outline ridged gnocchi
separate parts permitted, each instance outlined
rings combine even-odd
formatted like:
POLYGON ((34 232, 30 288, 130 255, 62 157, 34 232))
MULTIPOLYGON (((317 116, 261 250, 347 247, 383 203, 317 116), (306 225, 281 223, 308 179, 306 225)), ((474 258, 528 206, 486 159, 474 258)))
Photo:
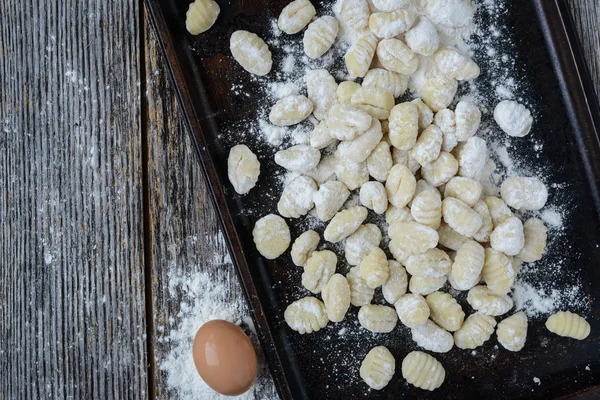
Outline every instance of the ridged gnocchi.
POLYGON ((494 227, 499 225, 504 222, 509 218, 513 217, 513 213, 502 199, 494 196, 490 196, 484 199, 485 204, 488 206, 488 210, 494 227))
POLYGON ((434 124, 439 127, 442 132, 443 136, 442 145, 442 151, 450 152, 457 146, 458 142, 456 134, 456 117, 454 111, 448 109, 444 109, 437 112, 434 117, 434 124))
POLYGON ((471 102, 463 100, 458 103, 455 110, 456 132, 456 137, 458 141, 463 142, 474 136, 480 126, 481 118, 481 112, 477 106, 471 102))
POLYGON ((430 294, 438 290, 443 287, 447 280, 447 277, 445 276, 433 278, 424 277, 412 276, 409 282, 409 291, 414 294, 425 296, 430 294))
POLYGON ((393 166, 390 171, 385 186, 389 202, 396 207, 401 208, 407 205, 411 201, 416 189, 416 180, 414 176, 406 166, 399 164, 393 166))
POLYGON ((359 109, 349 104, 336 104, 330 109, 328 117, 326 121, 327 127, 331 136, 340 140, 352 140, 366 131, 371 127, 373 118, 365 111, 359 109))
POLYGON ((425 353, 418 351, 411 351, 404 359, 402 363, 402 376, 412 385, 421 389, 432 391, 440 387, 444 381, 445 377, 445 371, 441 363, 431 356, 425 353))
POLYGON ((444 74, 448 78, 460 80, 472 80, 478 77, 480 73, 480 68, 476 63, 467 56, 461 53, 456 48, 446 47, 437 51, 434 56, 434 61, 439 72, 444 74))
POLYGON ((459 163, 452 154, 441 150, 439 157, 434 161, 421 167, 421 173, 424 179, 429 183, 435 187, 438 187, 446 183, 454 176, 455 176, 459 169, 459 163))
POLYGON ((410 102, 406 102, 395 105, 391 110, 389 118, 389 138, 392 145, 396 148, 402 150, 410 150, 416 143, 419 131, 419 112, 416 104, 410 102))
POLYGON ((331 219, 324 232, 324 237, 328 242, 336 243, 346 238, 357 230, 362 223, 366 218, 368 213, 366 208, 358 206, 355 206, 339 212, 331 219))
POLYGON ((364 77, 367 73, 373 60, 379 39, 373 34, 365 34, 358 39, 348 50, 345 57, 346 68, 351 75, 358 77, 364 77))
POLYGON ((326 326, 328 322, 328 317, 324 305, 321 301, 314 297, 309 296, 298 300, 290 304, 286 309, 284 313, 284 318, 289 327, 301 334, 311 333, 318 331, 326 326))
POLYGON ((417 106, 419 113, 419 130, 421 131, 428 127, 433 121, 434 116, 433 112, 427 104, 425 104, 421 98, 417 98, 410 101, 417 106))
POLYGON ((313 59, 319 58, 329 50, 333 44, 339 32, 339 24, 336 18, 329 16, 323 16, 318 18, 309 24, 304 34, 303 40, 304 50, 307 56, 313 59))
POLYGON ((245 145, 236 145, 230 149, 228 160, 228 177, 236 192, 243 195, 247 193, 256 185, 260 172, 260 163, 254 153, 245 145))
POLYGON ((545 325, 548 330, 560 336, 573 338, 579 340, 585 339, 589 335, 591 330, 590 325, 584 318, 574 313, 567 311, 562 311, 554 314, 548 318, 545 325))
POLYGON ((345 240, 345 257, 349 265, 359 265, 368 254, 375 248, 379 246, 382 236, 380 229, 374 224, 366 224, 361 226, 345 240))
POLYGON ((462 247, 470 239, 465 236, 457 232, 453 229, 446 223, 442 222, 440 226, 437 230, 440 245, 448 249, 456 251, 462 247))
POLYGON ((316 14, 316 10, 309 0, 294 0, 285 7, 280 14, 278 20, 278 26, 280 30, 288 34, 296 34, 306 27, 315 16, 316 14))
POLYGON ((353 106, 366 112, 375 119, 388 119, 390 112, 394 105, 394 96, 387 90, 372 86, 361 86, 353 95, 351 99, 351 103, 353 106))
POLYGON ((543 221, 537 218, 529 218, 523 225, 524 241, 524 245, 518 256, 523 262, 534 262, 541 259, 546 247, 547 233, 547 229, 543 221))
POLYGON ((319 234, 313 230, 308 230, 303 233, 296 239, 292 245, 291 252, 291 257, 294 264, 298 266, 304 266, 307 260, 312 254, 316 249, 319 243, 320 239, 319 234))
POLYGON ((405 40, 407 44, 414 52, 424 56, 431 56, 438 50, 440 43, 439 35, 435 26, 427 17, 421 16, 418 22, 405 33, 405 40))
POLYGON ((451 350, 454 345, 453 335, 430 320, 426 320, 425 322, 419 325, 412 327, 411 330, 412 339, 416 342, 418 346, 423 348, 426 350, 439 353, 445 353, 451 350))
POLYGON ((347 140, 339 144, 336 151, 339 158, 356 163, 360 163, 365 162, 373 150, 379 143, 383 136, 380 121, 373 118, 369 129, 352 140, 347 140))
POLYGON ((340 274, 334 274, 323 287, 321 293, 328 318, 333 323, 342 321, 350 305, 350 300, 351 296, 350 287, 345 277, 340 274))
POLYGON ((416 19, 416 15, 409 9, 401 9, 391 12, 376 12, 370 15, 369 20, 369 27, 372 32, 380 38, 387 39, 392 38, 400 34, 405 32, 412 27, 416 19))
POLYGON ((368 304, 361 307, 358 313, 358 319, 361 326, 369 331, 377 333, 389 333, 394 329, 398 321, 398 317, 394 309, 388 306, 372 304, 368 304))
POLYGON ((411 206, 411 214, 416 222, 417 222, 430 227, 434 229, 438 229, 441 223, 442 213, 442 202, 440 194, 436 191, 426 190, 414 196, 411 206))
POLYGON ((353 81, 343 81, 338 85, 337 94, 337 99, 340 104, 350 104, 352 95, 362 86, 360 84, 353 81))
POLYGON ((252 232, 255 245, 260 254, 264 257, 271 260, 277 258, 286 251, 290 244, 291 240, 291 236, 289 228, 284 219, 274 214, 270 214, 261 218, 256 222, 252 232))
POLYGON ((359 373, 361 377, 370 388, 377 390, 383 389, 391 380, 395 372, 395 359, 389 350, 383 346, 377 346, 370 350, 361 364, 359 373))
POLYGON ((267 44, 260 37, 253 33, 243 30, 238 30, 231 35, 230 42, 230 50, 235 60, 247 71, 253 74, 261 76, 267 75, 270 71, 272 66, 272 56, 267 44))
POLYGON ((480 313, 493 316, 499 316, 507 313, 513 306, 513 301, 508 295, 498 295, 485 286, 475 286, 469 290, 467 298, 468 303, 470 304, 472 308, 480 313))
POLYGON ((457 232, 467 237, 471 237, 478 232, 481 227, 483 222, 480 215, 465 203, 457 198, 447 197, 442 201, 442 212, 444 221, 453 229, 457 232))
POLYGON ((481 216, 482 220, 482 226, 478 232, 472 237, 479 242, 486 242, 489 240, 489 236, 493 230, 494 226, 487 204, 483 200, 479 200, 472 208, 481 216))
POLYGON ((327 116, 331 107, 337 102, 337 91, 338 85, 332 75, 326 69, 308 70, 305 76, 307 91, 307 97, 313 102, 313 115, 319 120, 324 120, 327 116))
POLYGON ((284 188, 280 199, 277 205, 278 211, 283 217, 290 218, 298 218, 307 214, 314 206, 313 196, 317 192, 318 188, 317 185, 312 178, 304 175, 300 175, 287 184, 284 188))
POLYGON ((361 262, 360 265, 359 273, 369 288, 374 289, 384 284, 387 280, 389 276, 389 267, 387 257, 385 253, 379 247, 375 247, 369 252, 361 262))
POLYGON ((388 260, 389 274, 387 281, 382 286, 382 293, 386 301, 391 304, 395 304, 402 295, 406 294, 408 283, 408 279, 406 271, 400 262, 393 260, 388 260))
POLYGON ((480 313, 476 313, 469 316, 464 322, 461 328, 454 333, 454 341, 456 346, 462 349, 473 349, 482 345, 488 340, 490 339, 496 325, 495 319, 491 316, 480 313))
POLYGON ((271 110, 269 116, 270 122, 278 126, 289 126, 297 124, 306 119, 312 112, 314 107, 312 101, 306 97, 301 95, 290 95, 278 100, 271 110))
MULTIPOLYGON (((382 140, 373 150, 366 161, 369 175, 379 182, 385 182, 393 165, 393 162, 389 144, 382 140)), ((386 198, 387 200, 387 193, 386 198)))
POLYGON ((385 213, 388 207, 388 203, 387 194, 385 188, 382 183, 376 181, 372 181, 366 183, 361 187, 359 196, 361 204, 367 208, 373 210, 377 214, 381 214, 385 213))
POLYGON ((457 158, 459 165, 459 169, 458 174, 463 177, 471 178, 477 180, 485 166, 488 153, 486 141, 478 137, 471 137, 462 145, 458 151, 457 158))
POLYGON ((379 61, 385 69, 405 75, 409 75, 413 73, 417 70, 419 63, 419 58, 411 49, 400 40, 392 38, 382 40, 378 43, 376 51, 377 57, 379 61))
POLYGON ((480 276, 484 265, 485 257, 485 250, 480 244, 472 240, 467 240, 457 251, 452 265, 451 274, 455 287, 460 290, 469 290, 480 282, 480 276))
POLYGON ((274 157, 275 163, 290 171, 300 173, 306 173, 316 167, 319 163, 322 154, 317 150, 308 145, 295 145, 285 150, 281 150, 276 153, 274 157))
POLYGON ((438 74, 432 76, 425 81, 422 86, 421 91, 422 100, 433 112, 437 112, 449 106, 451 103, 456 93, 458 87, 458 83, 456 80, 443 75, 438 74))
POLYGON ((519 351, 524 347, 526 340, 528 324, 527 318, 524 312, 520 311, 505 319, 498 323, 496 330, 498 341, 505 349, 515 352, 519 351))
POLYGON ((346 201, 350 194, 350 192, 344 183, 337 181, 329 181, 320 185, 319 189, 313 196, 313 200, 315 204, 315 207, 318 218, 322 221, 328 221, 333 218, 346 201))
POLYGON ((444 197, 452 197, 460 200, 467 204, 471 208, 480 200, 483 189, 482 185, 478 181, 468 178, 455 176, 448 181, 444 190, 444 197))
POLYGON ((430 316, 431 320, 444 329, 451 332, 458 330, 462 325, 465 318, 465 314, 462 308, 450 294, 442 292, 436 291, 427 296, 426 299, 428 305, 430 309, 430 316))
POLYGON ((320 150, 325 148, 337 142, 336 138, 332 137, 330 134, 325 121, 320 121, 309 134, 309 144, 314 148, 320 150))
POLYGON ((314 251, 306 262, 302 276, 302 284, 306 289, 315 294, 320 293, 329 280, 335 273, 337 262, 337 258, 336 254, 329 250, 324 250, 320 251, 314 251))
POLYGON ((345 184, 349 190, 354 190, 360 188, 365 183, 369 181, 369 173, 367 167, 366 162, 354 162, 337 156, 340 154, 336 151, 336 160, 335 171, 337 179, 345 184))
POLYGON ((436 248, 432 248, 420 254, 412 255, 404 262, 407 272, 414 276, 430 278, 437 278, 445 276, 450 273, 452 264, 448 255, 442 250, 436 248))
POLYGON ((189 7, 186 13, 186 29, 193 35, 197 35, 206 31, 213 26, 220 12, 220 7, 214 0, 195 0, 189 7))
POLYGON ((351 304, 357 307, 362 307, 362 306, 370 304, 373 298, 374 294, 374 289, 370 288, 366 283, 361 277, 359 272, 360 268, 358 267, 354 267, 347 273, 346 278, 350 287, 351 295, 351 304))
POLYGON ((487 285, 487 287, 495 293, 501 295, 507 294, 514 283, 515 273, 511 260, 506 255, 501 252, 491 248, 485 248, 485 259, 482 271, 482 277, 487 285))
POLYGON ((507 220, 496 226, 490 235, 490 244, 493 249, 500 251, 509 256, 514 256, 520 253, 524 246, 525 241, 523 224, 519 218, 515 217, 509 217, 507 220))
POLYGON ((394 98, 397 98, 404 94, 408 86, 408 79, 403 75, 380 68, 375 68, 368 71, 364 77, 362 85, 368 87, 377 87, 388 91, 392 94, 394 98))
POLYGON ((426 165, 434 161, 439 157, 443 139, 443 135, 440 129, 436 125, 431 125, 424 129, 419 136, 416 143, 410 151, 410 155, 422 166, 426 165))
POLYGON ((430 317, 430 310, 424 297, 416 294, 408 293, 399 298, 395 305, 396 311, 401 322, 406 326, 411 328, 424 323, 430 317))

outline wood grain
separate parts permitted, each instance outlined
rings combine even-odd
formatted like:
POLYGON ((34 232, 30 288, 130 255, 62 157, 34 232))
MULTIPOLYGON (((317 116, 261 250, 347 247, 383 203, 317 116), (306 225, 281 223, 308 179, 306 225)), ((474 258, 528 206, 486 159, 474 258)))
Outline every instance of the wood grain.
MULTIPOLYGON (((147 20, 146 25, 145 59, 147 82, 146 98, 148 122, 148 181, 152 259, 152 285, 155 333, 151 339, 154 343, 156 366, 155 380, 157 399, 178 398, 178 391, 169 388, 167 372, 161 369, 161 365, 175 350, 177 343, 169 339, 172 334, 180 339, 183 324, 182 303, 189 303, 189 293, 178 285, 172 285, 173 281, 182 277, 190 281, 201 275, 208 276, 213 285, 226 288, 214 297, 202 297, 202 293, 195 293, 207 308, 214 307, 213 302, 238 304, 244 296, 240 281, 229 256, 227 246, 198 160, 193 147, 191 137, 186 127, 168 75, 168 70, 152 27, 147 20)), ((276 394, 271 378, 263 375, 253 390, 256 398, 273 399, 276 394)), ((244 301, 241 312, 249 322, 250 313, 244 301)), ((182 340, 192 341, 193 335, 182 340)), ((201 380, 197 375, 190 378, 201 380)))
POLYGON ((597 27, 600 26, 600 2, 587 0, 566 0, 568 4, 575 23, 579 39, 588 68, 594 84, 597 97, 600 93, 600 32, 597 27))
POLYGON ((91 0, 73 2, 0 0, 0 393, 0 397, 8 399, 75 399, 146 398, 147 389, 142 226, 141 151, 140 139, 138 2, 91 0))

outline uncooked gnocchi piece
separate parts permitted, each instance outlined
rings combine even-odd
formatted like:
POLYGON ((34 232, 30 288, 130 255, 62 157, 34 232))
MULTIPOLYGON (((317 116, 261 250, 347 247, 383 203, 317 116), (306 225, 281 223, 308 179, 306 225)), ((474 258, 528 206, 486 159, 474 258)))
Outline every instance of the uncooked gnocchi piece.
POLYGON ((498 341, 505 349, 515 352, 519 351, 525 346, 528 325, 527 318, 524 312, 520 311, 505 319, 498 323, 496 330, 498 341))
POLYGON ((362 85, 368 87, 377 87, 388 91, 392 94, 394 98, 397 98, 404 94, 408 86, 408 79, 403 75, 380 68, 375 68, 368 71, 364 77, 362 85))
POLYGON ((336 104, 330 109, 328 117, 326 121, 327 127, 331 136, 340 140, 352 140, 366 131, 371 127, 372 121, 373 118, 365 111, 359 109, 349 104, 336 104))
POLYGON ((389 144, 382 140, 373 150, 367 159, 367 168, 370 176, 380 182, 385 182, 393 165, 393 162, 389 144))
POLYGON ((442 132, 443 136, 442 145, 441 151, 450 152, 457 146, 458 142, 456 134, 456 123, 455 114, 452 110, 446 109, 438 111, 435 115, 434 120, 434 124, 439 127, 442 132))
POLYGON ((320 185, 319 189, 313 196, 314 203, 318 218, 323 221, 330 221, 343 205, 349 196, 350 193, 346 185, 339 181, 329 181, 320 185))
POLYGON ((437 278, 445 276, 449 274, 451 270, 452 263, 447 253, 442 250, 435 248, 427 250, 425 253, 411 255, 404 264, 405 264, 407 272, 414 276, 430 278, 437 278))
POLYGON ((477 180, 486 163, 488 151, 486 141, 478 137, 471 137, 461 146, 458 152, 457 158, 459 165, 459 176, 470 178, 477 180))
POLYGON ((270 111, 269 118, 270 122, 278 126, 288 126, 298 124, 307 118, 313 112, 313 104, 311 100, 304 96, 300 95, 289 95, 277 101, 270 111))
POLYGON ((381 140, 383 136, 381 129, 381 123, 376 119, 372 119, 371 126, 365 132, 351 140, 346 140, 338 145, 336 152, 340 158, 351 162, 360 163, 365 162, 371 153, 381 140))
POLYGON ((374 289, 371 289, 361 277, 359 272, 360 268, 358 267, 352 267, 346 276, 346 278, 350 287, 351 295, 351 304, 357 307, 362 307, 362 306, 370 304, 373 298, 374 294, 374 289))
POLYGON ((483 200, 479 200, 472 208, 481 216, 482 220, 482 226, 478 232, 474 236, 473 234, 473 239, 483 243, 489 241, 489 236, 493 230, 494 226, 487 204, 483 200))
POLYGON ((464 322, 461 328, 454 333, 454 341, 457 347, 464 349, 473 349, 482 345, 488 340, 490 339, 496 325, 495 319, 491 316, 480 313, 476 313, 469 316, 464 322))
POLYGON ((364 77, 369 69, 375 54, 378 42, 378 38, 373 34, 369 33, 362 36, 349 48, 345 56, 346 68, 350 74, 356 77, 364 77))
POLYGON ((392 145, 396 148, 402 150, 410 150, 416 143, 419 131, 419 112, 416 104, 409 102, 405 102, 394 106, 391 110, 389 118, 389 138, 392 145))
POLYGON ((425 2, 421 2, 424 14, 428 16, 436 25, 448 29, 465 27, 467 25, 472 21, 475 10, 473 3, 469 0, 429 0, 425 2))
POLYGON ((325 183, 336 179, 335 169, 337 162, 335 154, 331 153, 323 155, 317 166, 306 173, 305 175, 309 176, 314 179, 317 184, 321 185, 325 183))
POLYGON ((423 102, 419 97, 415 99, 410 102, 418 106, 417 107, 419 112, 419 130, 421 131, 428 127, 433 121, 433 116, 434 116, 433 112, 428 105, 423 102))
POLYGON ((422 86, 421 93, 423 102, 434 112, 437 112, 449 106, 454 98, 458 87, 458 83, 456 80, 440 74, 432 76, 425 81, 422 86))
POLYGON ((392 12, 404 8, 410 7, 413 0, 370 0, 375 10, 382 12, 392 12))
POLYGON ((411 214, 416 222, 417 222, 430 227, 434 229, 438 229, 441 223, 442 213, 442 203, 440 195, 438 191, 425 190, 415 196, 412 202, 411 209, 411 214))
POLYGON ((564 312, 562 311, 554 314, 548 318, 545 325, 548 330, 560 336, 573 338, 578 340, 582 340, 589 336, 591 330, 590 325, 584 318, 574 313, 568 311, 564 312))
POLYGON ((366 112, 375 119, 388 119, 391 110, 394 105, 394 96, 387 90, 371 86, 369 87, 365 86, 361 86, 353 95, 351 99, 351 103, 353 106, 366 112))
POLYGON ((380 38, 387 39, 392 38, 400 34, 405 32, 412 27, 416 19, 416 15, 409 9, 401 9, 393 12, 376 12, 370 15, 369 20, 369 27, 372 32, 380 38))
POLYGON ((464 80, 472 80, 478 77, 480 73, 480 68, 476 63, 467 56, 458 51, 456 48, 446 47, 439 50, 435 53, 434 58, 438 72, 449 78, 463 81, 464 80))
POLYGON ((388 248, 392 255, 394 259, 402 263, 406 261, 411 254, 408 249, 403 246, 407 243, 397 242, 392 239, 388 244, 388 248))
POLYGON ((426 56, 431 56, 438 50, 440 43, 439 35, 435 26, 427 17, 421 16, 419 22, 406 32, 405 36, 405 40, 408 46, 416 53, 426 56))
POLYGON ((508 293, 514 282, 515 274, 511 260, 506 255, 499 251, 490 248, 486 248, 484 266, 482 270, 482 277, 490 290, 499 295, 504 295, 508 293))
POLYGON ((546 187, 540 179, 533 177, 509 177, 501 184, 501 195, 506 204, 518 210, 533 211, 539 210, 545 206, 548 196, 548 192, 546 187))
POLYGON ((461 306, 457 302, 450 294, 437 291, 428 295, 426 298, 427 303, 430 309, 430 319, 442 328, 448 331, 453 332, 457 330, 462 326, 465 316, 461 306))
POLYGON ((399 298, 399 300, 394 304, 399 318, 404 325, 411 328, 421 324, 428 320, 430 314, 430 310, 424 297, 416 294, 408 293, 399 298))
POLYGON ((407 205, 411 201, 416 189, 416 180, 414 176, 406 166, 399 164, 392 167, 389 173, 385 186, 389 202, 396 207, 401 208, 407 205))
POLYGON ((186 13, 186 29, 193 35, 197 35, 206 31, 213 26, 220 12, 220 7, 214 0, 195 0, 189 7, 186 13))
POLYGON ((421 254, 437 246, 439 237, 437 232, 433 229, 427 226, 414 222, 400 222, 389 227, 389 235, 393 241, 396 241, 404 249, 410 250, 411 254, 421 254))
POLYGON ((406 294, 408 283, 408 279, 406 271, 400 262, 393 260, 388 260, 389 274, 387 281, 382 286, 382 293, 386 301, 391 304, 395 304, 402 295, 406 294))
POLYGON ((389 350, 383 346, 378 346, 371 349, 362 362, 359 371, 360 376, 370 388, 377 390, 383 389, 391 380, 395 372, 395 359, 389 350))
POLYGON ((409 283, 409 291, 414 294, 425 296, 430 294, 438 290, 443 287, 447 280, 447 277, 429 278, 423 277, 411 276, 409 283))
POLYGON ((314 106, 313 115, 319 120, 324 120, 327 116, 330 109, 337 101, 337 91, 338 85, 332 75, 325 69, 309 70, 305 76, 307 88, 307 96, 312 102, 314 106))
POLYGON ((410 155, 422 166, 426 165, 434 161, 439 157, 443 139, 443 135, 440 129, 435 125, 430 125, 420 134, 415 145, 414 145, 410 151, 410 155))
POLYGON ((293 263, 298 266, 304 266, 312 254, 316 249, 319 243, 320 239, 319 234, 313 230, 308 230, 303 233, 296 239, 292 245, 291 251, 291 255, 293 263))
POLYGON ((366 0, 341 0, 336 6, 339 4, 339 10, 335 10, 336 15, 339 19, 341 25, 349 32, 356 35, 362 35, 368 31, 368 20, 370 13, 369 6, 366 0))
POLYGON ((394 309, 390 307, 382 305, 369 304, 361 307, 358 314, 358 319, 361 326, 370 331, 377 333, 389 333, 394 329, 398 321, 398 317, 394 309))
POLYGON ((331 219, 324 232, 324 239, 330 242, 336 243, 346 238, 357 230, 364 220, 366 219, 368 212, 366 208, 358 206, 355 206, 339 212, 331 219))
POLYGON ((314 206, 313 196, 317 192, 318 188, 317 185, 312 178, 304 175, 300 175, 287 184, 284 188, 280 199, 277 206, 279 212, 283 217, 290 218, 299 218, 307 214, 314 206))
POLYGON ((520 253, 523 248, 525 243, 524 228, 520 219, 516 217, 511 217, 497 226, 490 235, 490 244, 493 249, 500 251, 509 256, 514 256, 520 253))
POLYGON ((510 136, 517 137, 522 137, 527 135, 531 128, 533 121, 530 111, 524 106, 515 101, 507 100, 503 100, 494 108, 494 119, 501 129, 510 136))
POLYGON ((230 50, 235 60, 247 71, 256 75, 263 76, 270 72, 272 65, 272 55, 266 43, 260 37, 253 33, 243 30, 238 30, 231 35, 230 42, 230 50))
POLYGON ((518 255, 518 258, 525 262, 534 262, 541 259, 546 247, 547 233, 547 229, 543 221, 537 218, 529 218, 523 225, 524 238, 525 242, 523 248, 518 255))
POLYGON ((284 219, 274 214, 269 214, 259 219, 255 224, 253 231, 253 239, 257 249, 261 255, 270 260, 277 258, 286 251, 290 244, 291 240, 290 230, 284 219))
POLYGON ((333 44, 338 34, 339 26, 337 19, 331 16, 322 16, 309 24, 304 34, 303 42, 304 46, 304 50, 307 56, 313 59, 319 58, 329 50, 333 44))
POLYGON ((494 196, 490 196, 484 199, 485 204, 488 206, 488 210, 494 227, 499 225, 514 216, 512 212, 503 200, 494 196))
MULTIPOLYGON (((439 190, 431 185, 426 181, 424 179, 420 179, 416 182, 416 186, 415 193, 412 200, 408 203, 408 207, 411 208, 413 207, 414 201, 418 195, 419 196, 422 192, 428 191, 432 192, 437 195, 440 199, 441 202, 441 196, 439 190)), ((437 230, 437 227, 433 228, 437 230)))
POLYGON ((362 86, 360 84, 353 81, 343 81, 338 85, 337 94, 337 99, 339 103, 344 104, 350 104, 352 95, 362 86))
POLYGON ((459 168, 459 164, 452 154, 441 150, 439 158, 438 159, 426 165, 421 168, 421 173, 424 179, 430 184, 435 187, 438 187, 446 183, 454 176, 455 176, 459 168))
POLYGON ((312 147, 319 150, 327 147, 335 143, 336 139, 330 135, 329 131, 326 124, 326 121, 320 121, 317 125, 309 134, 309 142, 312 147))
POLYGON ((367 167, 366 162, 355 162, 345 159, 337 157, 340 153, 336 152, 336 158, 337 162, 335 167, 335 171, 337 179, 345 184, 349 190, 354 190, 359 188, 364 184, 369 181, 369 173, 367 167))
POLYGON ((336 254, 328 250, 323 250, 321 251, 314 251, 306 263, 302 277, 302 285, 308 290, 315 294, 320 293, 322 289, 328 282, 335 272, 337 262, 337 258, 336 254))
POLYGON ((295 0, 288 4, 281 12, 278 19, 278 26, 280 30, 288 34, 295 34, 299 32, 307 26, 316 14, 316 10, 309 0, 295 0))
POLYGON ((391 39, 384 39, 378 43, 376 53, 379 61, 385 69, 405 75, 411 75, 417 70, 419 63, 419 58, 412 50, 399 39, 389 38, 391 39))
POLYGON ((284 313, 284 319, 290 328, 302 334, 315 332, 318 331, 326 326, 328 322, 328 317, 324 305, 321 301, 314 297, 309 296, 298 300, 290 304, 286 309, 284 313))
POLYGON ((377 214, 382 214, 386 212, 388 205, 388 201, 386 192, 384 187, 382 183, 375 181, 365 183, 361 188, 359 197, 361 204, 367 208, 373 210, 377 214))
POLYGON ((444 190, 444 197, 452 197, 460 200, 467 204, 471 208, 480 200, 483 189, 482 184, 470 178, 460 177, 452 177, 447 183, 444 190))
POLYGON ((334 274, 323 288, 321 293, 328 317, 331 322, 338 322, 342 321, 350 305, 350 297, 351 297, 349 284, 344 276, 340 274, 334 274))
POLYGON ((374 224, 366 224, 361 226, 345 240, 345 256, 349 265, 359 265, 363 260, 374 248, 378 247, 382 239, 382 234, 379 228, 374 224))
POLYGON ((453 229, 446 223, 443 221, 437 231, 438 232, 439 242, 440 245, 448 249, 456 251, 462 247, 470 239, 465 236, 457 232, 453 229))
POLYGON ((508 295, 499 295, 494 293, 487 286, 475 286, 469 290, 467 298, 468 303, 470 304, 472 308, 480 313, 493 316, 499 316, 507 313, 513 306, 513 301, 508 295))
POLYGON ((483 222, 480 215, 464 202, 452 197, 448 197, 442 201, 442 212, 444 221, 453 229, 457 232, 467 237, 471 237, 478 232, 481 227, 483 222))
POLYGON ((451 350, 454 345, 453 335, 430 320, 426 320, 425 322, 419 325, 412 327, 411 330, 412 339, 416 342, 418 346, 423 348, 426 350, 439 353, 445 353, 451 350))
POLYGON ((481 112, 477 106, 471 102, 463 100, 458 103, 455 110, 456 132, 456 137, 458 141, 463 142, 474 136, 479 128, 481 120, 481 112))
POLYGON ((480 276, 484 265, 485 257, 485 250, 480 244, 472 240, 469 240, 457 250, 452 267, 450 276, 452 277, 454 284, 453 286, 459 290, 469 290, 480 282, 480 276))
POLYGON ((260 172, 260 163, 254 153, 245 145, 236 145, 230 149, 228 160, 228 177, 236 192, 243 195, 249 192, 255 185, 258 179, 260 172))
POLYGON ((275 163, 290 171, 300 173, 305 173, 316 167, 319 163, 321 155, 320 151, 308 145, 295 145, 285 150, 281 150, 276 153, 274 157, 275 163))
POLYGON ((374 247, 361 262, 359 271, 361 278, 363 278, 367 286, 374 289, 384 284, 387 280, 389 276, 389 267, 387 257, 385 253, 378 247, 374 247))
POLYGON ((441 363, 428 354, 418 351, 411 351, 404 359, 402 363, 402 376, 412 385, 421 389, 432 391, 440 387, 444 381, 445 377, 445 371, 441 363))
POLYGON ((415 222, 411 214, 411 210, 407 207, 398 208, 392 205, 389 205, 386 214, 386 221, 388 225, 392 225, 401 222, 415 222))

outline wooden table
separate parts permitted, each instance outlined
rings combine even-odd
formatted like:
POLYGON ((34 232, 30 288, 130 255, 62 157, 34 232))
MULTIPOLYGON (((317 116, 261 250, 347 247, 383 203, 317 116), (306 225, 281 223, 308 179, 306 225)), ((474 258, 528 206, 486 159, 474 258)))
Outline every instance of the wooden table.
MULTIPOLYGON (((168 76, 142 1, 112 1, 98 0, 62 1, 0 0, 0 398, 176 398, 167 388, 166 375, 157 368, 171 349, 162 339, 176 328, 182 293, 169 291, 169 274, 209 271, 216 281, 226 282, 230 299, 242 296, 242 289, 226 256, 228 252, 168 76)), ((597 90, 600 84, 600 2, 593 0, 566 0, 570 5, 597 90)))

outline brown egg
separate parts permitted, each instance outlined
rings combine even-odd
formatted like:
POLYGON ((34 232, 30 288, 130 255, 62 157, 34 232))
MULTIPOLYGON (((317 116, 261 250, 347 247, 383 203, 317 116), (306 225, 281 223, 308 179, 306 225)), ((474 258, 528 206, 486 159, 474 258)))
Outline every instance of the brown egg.
POLYGON ((248 337, 238 326, 223 320, 214 320, 206 323, 198 330, 193 343, 193 357, 195 365, 202 379, 215 391, 224 395, 238 395, 247 391, 253 383, 257 372, 257 363, 255 351, 248 337))

